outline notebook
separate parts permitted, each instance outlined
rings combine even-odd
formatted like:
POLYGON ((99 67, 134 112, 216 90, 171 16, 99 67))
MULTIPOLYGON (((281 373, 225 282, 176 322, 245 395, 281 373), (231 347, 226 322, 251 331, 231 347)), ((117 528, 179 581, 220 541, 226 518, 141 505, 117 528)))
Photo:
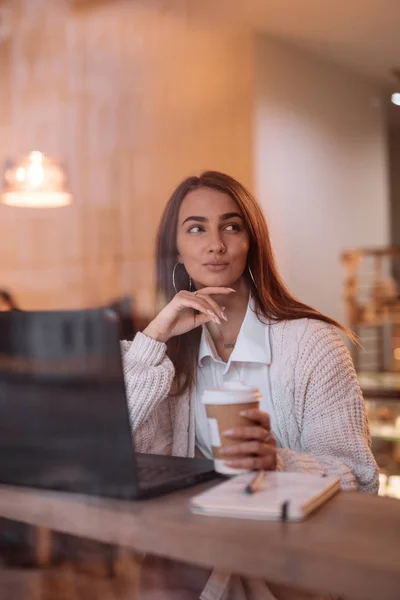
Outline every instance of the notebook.
POLYGON ((191 508, 193 512, 209 515, 257 519, 299 521, 304 519, 313 511, 328 500, 340 490, 340 478, 332 476, 322 477, 305 473, 275 472, 267 472, 260 490, 252 494, 245 493, 246 488, 254 477, 254 473, 248 473, 234 477, 196 496, 191 499, 191 508))

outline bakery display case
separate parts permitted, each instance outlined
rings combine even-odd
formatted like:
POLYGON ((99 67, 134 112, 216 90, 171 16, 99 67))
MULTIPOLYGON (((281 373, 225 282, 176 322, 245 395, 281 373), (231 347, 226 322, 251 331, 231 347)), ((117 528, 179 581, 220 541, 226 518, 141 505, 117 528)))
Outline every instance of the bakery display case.
POLYGON ((358 335, 359 344, 352 345, 351 349, 360 384, 364 397, 369 419, 373 452, 380 469, 380 494, 400 498, 400 284, 400 246, 388 246, 377 248, 358 248, 348 249, 343 252, 341 258, 345 273, 343 294, 348 327, 358 335))
POLYGON ((373 453, 380 469, 380 494, 400 498, 400 373, 390 372, 383 373, 375 372, 358 373, 360 385, 363 392, 369 420, 373 453))
POLYGON ((345 273, 343 294, 347 325, 358 337, 360 344, 352 346, 351 350, 356 370, 360 372, 366 371, 385 372, 400 372, 400 284, 400 245, 378 248, 367 248, 349 249, 343 252, 341 258, 345 273))

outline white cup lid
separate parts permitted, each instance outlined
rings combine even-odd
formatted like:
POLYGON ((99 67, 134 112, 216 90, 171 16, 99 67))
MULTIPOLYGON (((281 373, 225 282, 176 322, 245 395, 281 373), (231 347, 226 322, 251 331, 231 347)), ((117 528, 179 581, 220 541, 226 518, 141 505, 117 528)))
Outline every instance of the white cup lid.
POLYGON ((205 391, 202 398, 203 404, 235 404, 259 401, 261 399, 261 395, 257 387, 249 386, 240 381, 234 382, 224 383, 222 387, 218 388, 210 388, 205 391))

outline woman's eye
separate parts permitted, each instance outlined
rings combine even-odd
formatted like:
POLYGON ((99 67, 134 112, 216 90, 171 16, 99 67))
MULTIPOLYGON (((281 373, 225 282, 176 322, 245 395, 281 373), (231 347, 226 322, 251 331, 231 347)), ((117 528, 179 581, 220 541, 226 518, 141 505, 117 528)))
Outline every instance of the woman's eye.
POLYGON ((241 229, 240 225, 236 223, 232 223, 228 225, 227 225, 224 229, 228 231, 240 231, 241 229))
MULTIPOLYGON (((237 231, 241 231, 241 227, 239 224, 235 223, 231 223, 226 225, 225 225, 223 229, 225 231, 232 231, 236 232, 237 231)), ((193 225, 188 229, 188 233, 200 233, 205 231, 204 227, 200 225, 193 225)))

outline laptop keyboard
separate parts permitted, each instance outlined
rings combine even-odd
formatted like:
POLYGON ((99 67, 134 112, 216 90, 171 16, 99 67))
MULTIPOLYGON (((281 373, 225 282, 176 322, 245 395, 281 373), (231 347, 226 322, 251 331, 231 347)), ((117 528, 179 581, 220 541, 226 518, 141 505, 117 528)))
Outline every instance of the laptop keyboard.
POLYGON ((172 464, 168 465, 159 465, 155 464, 153 465, 145 464, 141 465, 139 462, 138 469, 140 482, 144 484, 159 484, 165 481, 169 481, 176 478, 183 478, 187 476, 193 475, 193 467, 180 464, 176 465, 172 464))

